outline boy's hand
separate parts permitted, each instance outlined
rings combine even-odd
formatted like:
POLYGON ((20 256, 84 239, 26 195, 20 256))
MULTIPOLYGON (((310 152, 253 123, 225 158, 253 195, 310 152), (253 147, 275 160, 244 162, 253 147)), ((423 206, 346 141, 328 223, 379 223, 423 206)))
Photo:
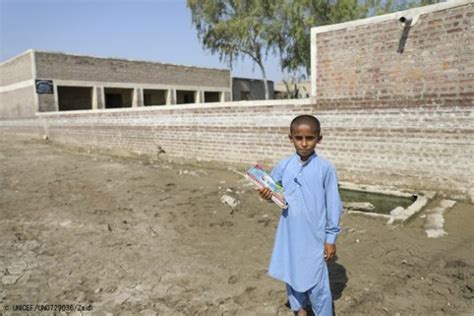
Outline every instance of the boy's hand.
POLYGON ((272 191, 268 188, 262 188, 258 190, 259 194, 261 198, 266 200, 270 200, 272 196, 272 191))
POLYGON ((326 262, 330 262, 328 261, 332 260, 336 253, 336 246, 335 244, 325 243, 324 248, 324 258, 326 262))

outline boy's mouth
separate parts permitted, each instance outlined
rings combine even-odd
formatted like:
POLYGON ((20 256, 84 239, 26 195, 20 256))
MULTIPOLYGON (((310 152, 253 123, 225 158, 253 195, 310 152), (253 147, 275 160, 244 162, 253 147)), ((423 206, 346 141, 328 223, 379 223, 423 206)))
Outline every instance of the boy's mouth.
POLYGON ((303 155, 308 155, 312 153, 313 151, 314 150, 306 149, 301 149, 300 148, 299 153, 303 155))

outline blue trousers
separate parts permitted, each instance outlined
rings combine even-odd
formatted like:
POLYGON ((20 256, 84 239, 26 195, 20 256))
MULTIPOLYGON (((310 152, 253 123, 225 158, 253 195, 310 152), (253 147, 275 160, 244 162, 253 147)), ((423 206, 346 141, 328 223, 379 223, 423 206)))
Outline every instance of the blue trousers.
POLYGON ((325 271, 323 271, 322 276, 322 280, 313 287, 305 292, 300 292, 296 291, 288 284, 286 284, 288 296, 288 298, 292 311, 298 311, 303 308, 311 307, 311 308, 315 316, 333 316, 332 298, 327 268, 327 264, 324 264, 325 271))

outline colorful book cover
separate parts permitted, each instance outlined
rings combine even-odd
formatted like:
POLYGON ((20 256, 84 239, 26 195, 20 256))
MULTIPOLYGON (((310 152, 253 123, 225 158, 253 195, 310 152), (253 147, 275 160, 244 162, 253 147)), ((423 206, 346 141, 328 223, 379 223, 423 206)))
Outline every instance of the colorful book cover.
POLYGON ((275 182, 269 174, 261 167, 261 166, 257 165, 247 170, 246 177, 251 180, 255 184, 256 184, 258 188, 269 188, 273 194, 271 199, 275 203, 281 208, 287 209, 287 205, 284 199, 283 191, 284 192, 283 188, 280 184, 275 182))

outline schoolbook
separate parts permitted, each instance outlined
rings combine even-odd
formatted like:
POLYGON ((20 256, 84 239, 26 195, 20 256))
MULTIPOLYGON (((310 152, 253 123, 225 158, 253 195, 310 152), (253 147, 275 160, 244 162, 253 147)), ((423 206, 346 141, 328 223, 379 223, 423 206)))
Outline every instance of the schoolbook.
POLYGON ((257 165, 247 170, 246 177, 250 180, 259 188, 268 188, 273 192, 271 199, 273 202, 281 208, 286 209, 287 205, 284 199, 283 193, 284 191, 282 186, 276 182, 274 180, 261 166, 257 165))

